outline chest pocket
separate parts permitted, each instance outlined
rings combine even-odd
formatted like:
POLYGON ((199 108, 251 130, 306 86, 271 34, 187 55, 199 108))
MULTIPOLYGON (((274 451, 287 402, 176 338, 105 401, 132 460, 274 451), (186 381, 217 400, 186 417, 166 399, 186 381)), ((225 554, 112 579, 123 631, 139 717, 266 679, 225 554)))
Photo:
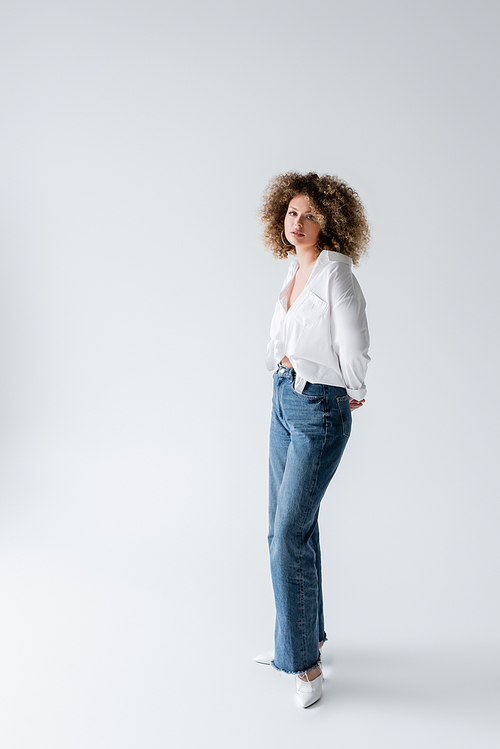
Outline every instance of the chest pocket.
POLYGON ((329 309, 329 304, 310 291, 309 291, 300 302, 300 303, 293 311, 293 315, 297 322, 306 327, 314 327, 322 320, 329 309))

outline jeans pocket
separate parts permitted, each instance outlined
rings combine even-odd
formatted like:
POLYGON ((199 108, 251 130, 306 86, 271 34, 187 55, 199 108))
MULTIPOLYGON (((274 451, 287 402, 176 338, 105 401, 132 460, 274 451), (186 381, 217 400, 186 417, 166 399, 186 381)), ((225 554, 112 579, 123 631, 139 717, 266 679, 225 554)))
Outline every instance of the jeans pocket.
POLYGON ((320 383, 311 383, 308 382, 307 381, 301 394, 295 390, 295 383, 292 384, 292 389, 296 396, 304 400, 318 402, 324 400, 324 386, 320 383))
POLYGON ((347 395, 337 396, 336 399, 342 423, 342 428, 344 437, 349 437, 351 433, 352 419, 352 415, 349 402, 349 396, 347 395))

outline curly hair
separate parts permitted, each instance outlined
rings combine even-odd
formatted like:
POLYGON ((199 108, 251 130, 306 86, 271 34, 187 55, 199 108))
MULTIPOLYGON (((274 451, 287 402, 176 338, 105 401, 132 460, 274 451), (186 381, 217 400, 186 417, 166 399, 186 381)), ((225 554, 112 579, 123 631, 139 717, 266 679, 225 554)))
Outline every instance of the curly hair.
POLYGON ((302 195, 310 200, 311 207, 320 227, 317 245, 318 254, 323 250, 334 250, 350 257, 355 266, 366 252, 370 237, 370 230, 363 206, 358 195, 347 183, 335 176, 324 175, 320 176, 313 171, 303 175, 296 172, 288 172, 271 179, 265 191, 259 213, 260 218, 264 225, 263 239, 266 247, 278 258, 286 258, 290 254, 296 254, 295 247, 283 240, 284 221, 289 203, 295 196, 302 195))

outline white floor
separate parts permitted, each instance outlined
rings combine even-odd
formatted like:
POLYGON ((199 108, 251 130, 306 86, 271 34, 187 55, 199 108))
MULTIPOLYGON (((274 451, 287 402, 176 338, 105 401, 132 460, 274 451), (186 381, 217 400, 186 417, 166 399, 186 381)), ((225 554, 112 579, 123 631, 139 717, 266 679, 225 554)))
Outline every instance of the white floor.
POLYGON ((209 548, 200 548, 198 575, 187 578, 180 547, 168 551, 168 538, 163 548, 97 541, 83 545, 75 527, 63 546, 60 530, 47 539, 3 546, 1 703, 2 711, 1 746, 5 749, 157 749, 167 747, 298 747, 318 738, 339 749, 423 749, 497 749, 500 741, 500 651, 471 645, 400 648, 358 637, 348 642, 345 631, 324 646, 325 691, 319 703, 304 711, 295 704, 293 678, 252 662, 253 655, 273 645, 267 638, 272 631, 271 610, 263 610, 251 581, 252 572, 218 569, 216 556, 205 556, 209 548), (242 587, 233 589, 230 584, 239 578, 242 587))
POLYGON ((258 742, 263 746, 280 745, 280 735, 290 746, 299 746, 310 738, 310 731, 332 745, 348 749, 352 747, 497 747, 500 736, 499 713, 499 655, 452 652, 399 652, 390 650, 338 649, 328 644, 324 657, 325 682, 322 700, 304 712, 293 704, 292 685, 289 680, 274 673, 251 674, 245 692, 254 693, 244 696, 252 705, 246 747, 258 742), (259 737, 259 725, 251 727, 253 720, 266 727, 265 733, 259 737))

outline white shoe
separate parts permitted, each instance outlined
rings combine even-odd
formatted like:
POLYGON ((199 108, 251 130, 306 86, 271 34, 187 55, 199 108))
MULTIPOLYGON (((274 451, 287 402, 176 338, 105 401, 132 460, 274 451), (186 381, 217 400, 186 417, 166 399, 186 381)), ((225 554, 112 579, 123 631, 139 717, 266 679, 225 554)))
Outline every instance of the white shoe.
POLYGON ((311 681, 303 681, 297 674, 295 677, 296 696, 298 702, 301 707, 306 708, 318 701, 322 694, 322 689, 323 675, 321 672, 319 676, 311 681))
POLYGON ((267 665, 270 665, 274 657, 274 651, 271 651, 255 656, 254 659, 255 662, 267 665))

